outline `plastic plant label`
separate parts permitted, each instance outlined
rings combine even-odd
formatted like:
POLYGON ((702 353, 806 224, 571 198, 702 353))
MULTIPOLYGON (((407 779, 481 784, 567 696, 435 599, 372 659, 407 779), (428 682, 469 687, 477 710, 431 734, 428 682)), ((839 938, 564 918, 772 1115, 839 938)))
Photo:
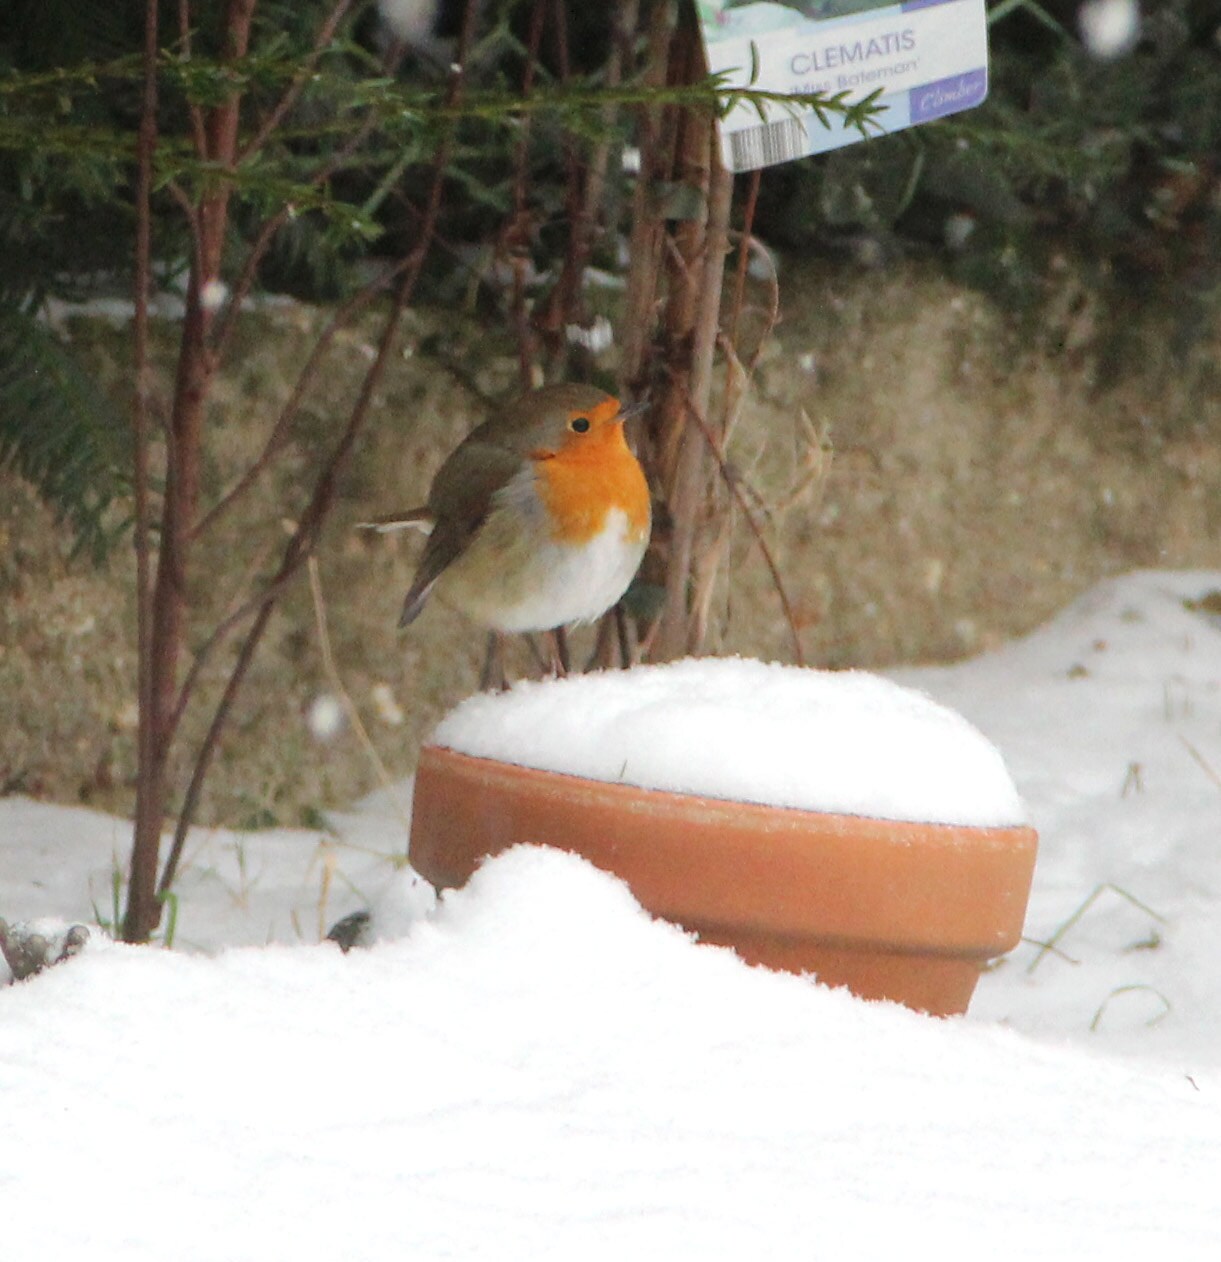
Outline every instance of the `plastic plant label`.
MULTIPOLYGON (((875 0, 790 0, 786 3, 697 0, 710 71, 725 74, 728 85, 785 94, 818 92, 856 102, 879 90, 878 106, 885 107, 868 126, 869 135, 892 132, 977 106, 986 98, 988 82, 987 18, 985 0, 912 0, 897 4, 880 4, 875 0)), ((771 102, 764 103, 764 118, 751 103, 739 102, 720 124, 723 159, 730 171, 745 171, 848 145, 869 137, 836 114, 827 114, 827 127, 812 109, 771 102)))

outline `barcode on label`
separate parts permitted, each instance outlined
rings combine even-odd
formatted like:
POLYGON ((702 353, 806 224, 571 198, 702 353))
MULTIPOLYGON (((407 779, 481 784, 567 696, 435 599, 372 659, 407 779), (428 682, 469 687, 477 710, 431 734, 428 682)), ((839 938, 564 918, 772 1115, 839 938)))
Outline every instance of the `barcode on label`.
POLYGON ((751 170, 803 157, 809 152, 806 127, 802 119, 789 117, 778 121, 744 129, 729 134, 733 171, 751 170))

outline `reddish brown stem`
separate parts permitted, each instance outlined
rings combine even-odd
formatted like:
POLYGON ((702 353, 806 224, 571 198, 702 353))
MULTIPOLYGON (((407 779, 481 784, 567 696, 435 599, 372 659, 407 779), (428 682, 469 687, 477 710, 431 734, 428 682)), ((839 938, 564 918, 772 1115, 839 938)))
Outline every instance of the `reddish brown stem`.
POLYGON ((671 503, 674 525, 667 571, 667 599, 660 632, 659 649, 665 659, 700 650, 694 636, 689 595, 694 553, 708 494, 703 443, 690 422, 691 413, 697 415, 702 428, 709 411, 733 183, 733 175, 721 166, 715 129, 710 122, 705 133, 711 158, 708 180, 708 219, 697 277, 697 303, 692 331, 692 351, 687 382, 680 382, 683 417, 671 503))
MULTIPOLYGON (((205 780, 236 697, 256 653, 280 593, 310 555, 334 497, 338 478, 366 421, 377 388, 383 376, 404 310, 410 301, 432 243, 440 211, 445 178, 453 150, 454 132, 452 126, 434 161, 433 175, 418 242, 406 261, 404 274, 378 347, 344 431, 319 473, 309 502, 285 548, 280 567, 262 595, 255 618, 242 643, 228 681, 196 758, 158 889, 162 895, 172 887, 205 780)), ((458 103, 464 87, 463 65, 473 29, 477 0, 467 0, 459 49, 458 68, 450 84, 449 103, 458 103)))
MULTIPOLYGON (((213 352, 218 359, 223 357, 233 334, 243 302, 252 289, 260 267, 276 235, 293 214, 292 204, 283 207, 262 225, 247 254, 213 338, 213 352)), ((376 118, 371 113, 353 133, 310 177, 309 184, 317 188, 330 180, 364 144, 376 125, 376 118)), ((350 7, 351 0, 340 0, 328 19, 326 30, 317 39, 309 64, 311 69, 326 46, 334 37, 335 31, 350 7)), ((273 112, 277 126, 297 99, 308 75, 302 72, 273 112)), ((260 151, 275 130, 265 122, 258 135, 243 147, 236 161, 243 162, 260 151)), ((384 72, 393 75, 402 57, 402 47, 396 43, 386 54, 384 72)))
MULTIPOLYGON (((253 287, 260 266, 276 235, 293 214, 293 207, 287 204, 262 225, 244 260, 242 270, 233 286, 212 341, 213 354, 219 359, 223 357, 235 329, 241 306, 253 287)), ((309 184, 315 187, 325 184, 365 142, 375 125, 375 120, 371 117, 366 119, 353 135, 310 177, 309 184)))
MULTIPOLYGON (((219 277, 228 215, 230 187, 223 182, 204 196, 192 223, 193 261, 189 277, 172 408, 168 427, 166 485, 162 505, 158 559, 151 590, 146 655, 145 707, 138 779, 147 782, 137 804, 128 896, 122 934, 129 941, 146 941, 160 921, 161 908, 155 883, 166 801, 168 760, 176 729, 177 677, 185 631, 190 533, 198 495, 204 412, 216 365, 207 343, 212 314, 205 296, 208 286, 219 277)), ((240 94, 236 93, 207 113, 203 127, 208 159, 223 169, 232 166, 240 114, 240 94)), ((247 53, 256 0, 228 0, 224 16, 225 56, 238 59, 247 53)), ((146 23, 146 74, 155 73, 157 30, 150 0, 146 23)))
MULTIPOLYGON (((149 0, 146 10, 143 101, 137 144, 135 289, 134 294, 133 348, 135 385, 133 419, 137 640, 137 685, 138 707, 135 834, 158 832, 164 811, 164 778, 156 773, 151 655, 152 598, 149 535, 149 419, 151 386, 148 350, 148 306, 151 277, 151 197, 153 161, 157 143, 157 84, 158 0, 149 0)), ((132 851, 132 880, 151 890, 156 879, 156 851, 147 847, 132 851)), ((129 903, 123 936, 133 935, 148 912, 129 903), (134 918, 138 909, 142 920, 134 918)))
MULTIPOLYGON (((578 147, 572 135, 565 133, 562 144, 566 174, 565 213, 568 229, 565 252, 558 279, 532 315, 532 324, 540 334, 547 352, 548 376, 563 375, 567 356, 566 328, 579 318, 585 247, 585 172, 578 147)), ((564 0, 551 0, 551 28, 560 83, 567 84, 570 75, 567 16, 564 0)))
POLYGON ((770 547, 743 492, 740 480, 735 477, 711 428, 693 403, 689 402, 688 413, 693 423, 699 430, 718 467, 721 478, 740 508, 754 537, 770 573, 793 642, 795 663, 803 667, 806 663, 797 619, 780 571, 770 547))
MULTIPOLYGON (((206 139, 204 127, 203 110, 197 105, 192 103, 188 105, 188 116, 197 158, 205 161, 207 157, 206 139)), ((191 56, 191 16, 189 0, 179 0, 178 9, 180 56, 188 61, 191 56)))
MULTIPOLYGON (((655 200, 656 186, 667 177, 672 161, 661 129, 660 110, 646 105, 639 110, 636 121, 636 135, 640 167, 633 191, 629 248, 630 264, 627 278, 622 335, 622 380, 637 397, 645 393, 647 352, 656 323, 656 301, 660 267, 663 227, 655 200)), ((665 83, 673 30, 671 8, 658 4, 651 13, 648 54, 642 81, 654 88, 665 83)))
MULTIPOLYGON (((531 117, 527 113, 520 121, 520 129, 514 155, 513 201, 514 205, 512 221, 503 235, 504 249, 510 259, 513 270, 511 313, 518 347, 519 373, 523 390, 534 385, 534 335, 529 323, 525 292, 525 274, 529 259, 531 228, 527 207, 531 126, 531 117)), ((523 99, 528 99, 533 90, 547 0, 534 0, 527 43, 527 57, 522 79, 521 94, 523 99)))
POLYGON ((338 29, 351 7, 352 0, 338 0, 319 28, 311 53, 302 63, 281 98, 263 120, 255 133, 242 147, 236 158, 237 163, 242 163, 250 156, 259 152, 296 103, 322 55, 333 40, 338 29))
POLYGON ((277 417, 260 454, 243 472, 236 482, 207 512, 194 527, 193 537, 199 537, 217 522, 262 477, 286 442, 293 423, 321 368, 323 360, 336 335, 345 327, 382 292, 406 265, 405 259, 354 294, 337 310, 315 342, 294 386, 292 393, 277 417))
MULTIPOLYGON (((615 106, 606 106, 602 112, 602 124, 608 134, 594 145, 587 162, 582 164, 575 140, 569 139, 566 144, 568 184, 566 205, 569 231, 567 250, 556 292, 558 338, 553 346, 553 364, 561 367, 570 353, 566 333, 568 326, 583 323, 587 312, 584 295, 584 277, 598 240, 600 221, 606 198, 606 181, 611 149, 609 133, 615 122, 615 106)), ((634 30, 638 17, 638 0, 619 0, 612 25, 613 40, 605 77, 606 87, 617 87, 621 82, 625 56, 631 43, 623 37, 625 28, 634 30)), ((566 17, 562 0, 556 0, 556 28, 562 81, 567 82, 569 75, 569 53, 566 17)), ((592 371, 593 352, 582 348, 578 353, 578 362, 585 377, 592 371)))
POLYGON ((763 168, 757 168, 750 173, 743 213, 743 224, 739 245, 727 333, 730 344, 736 347, 752 244, 752 232, 763 168))
MULTIPOLYGON (((665 558, 665 597, 655 652, 663 661, 679 657, 689 650, 691 564, 704 498, 703 447, 687 418, 689 400, 705 416, 709 401, 733 178, 721 167, 714 123, 709 112, 688 110, 680 118, 674 180, 694 190, 705 203, 705 216, 678 222, 668 268, 669 285, 664 322, 666 383, 656 421, 657 461, 672 526, 665 558)), ((691 21, 681 24, 675 38, 671 82, 692 83, 703 72, 703 52, 691 21)))

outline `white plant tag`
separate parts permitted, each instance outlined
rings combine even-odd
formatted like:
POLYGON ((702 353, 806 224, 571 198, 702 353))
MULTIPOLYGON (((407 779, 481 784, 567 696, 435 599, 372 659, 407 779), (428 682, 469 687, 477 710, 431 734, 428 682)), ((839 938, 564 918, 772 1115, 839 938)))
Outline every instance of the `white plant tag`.
MULTIPOLYGON (((912 0, 898 4, 880 4, 875 0, 789 0, 785 3, 697 0, 709 67, 713 73, 726 72, 728 85, 780 93, 848 93, 848 101, 858 101, 880 89, 879 105, 887 108, 876 117, 876 134, 893 132, 979 105, 988 94, 986 0, 912 0)), ((731 171, 745 171, 848 145, 868 137, 830 113, 826 128, 812 109, 765 102, 763 120, 753 105, 740 102, 719 124, 724 162, 731 171)))

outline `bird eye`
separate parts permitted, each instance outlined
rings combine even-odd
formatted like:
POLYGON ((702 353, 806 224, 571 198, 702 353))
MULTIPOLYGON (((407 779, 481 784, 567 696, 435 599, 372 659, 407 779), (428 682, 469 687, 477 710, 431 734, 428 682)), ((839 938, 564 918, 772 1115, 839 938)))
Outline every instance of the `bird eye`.
POLYGON ((590 422, 588 418, 584 416, 577 416, 570 421, 570 428, 573 432, 585 434, 590 428, 590 422))

